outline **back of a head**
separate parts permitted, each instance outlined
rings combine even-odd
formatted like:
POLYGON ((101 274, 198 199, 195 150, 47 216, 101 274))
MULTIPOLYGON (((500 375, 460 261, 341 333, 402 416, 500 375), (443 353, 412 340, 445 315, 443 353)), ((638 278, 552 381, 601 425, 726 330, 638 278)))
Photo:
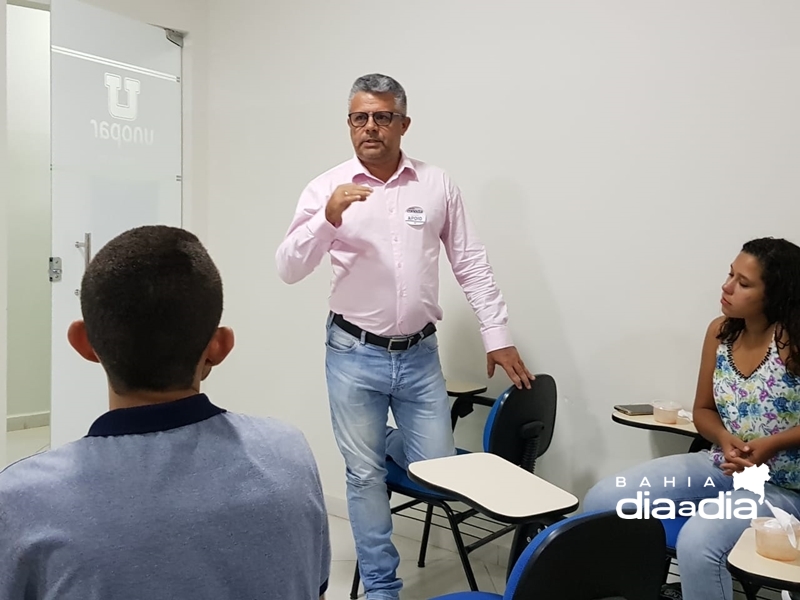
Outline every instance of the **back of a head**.
POLYGON ((141 391, 157 392, 187 389, 192 386, 200 360, 220 322, 223 308, 223 292, 220 274, 207 252, 195 235, 184 230, 165 226, 144 226, 126 232, 113 239, 98 252, 84 274, 81 290, 81 305, 88 339, 106 371, 112 388, 118 395, 141 391))

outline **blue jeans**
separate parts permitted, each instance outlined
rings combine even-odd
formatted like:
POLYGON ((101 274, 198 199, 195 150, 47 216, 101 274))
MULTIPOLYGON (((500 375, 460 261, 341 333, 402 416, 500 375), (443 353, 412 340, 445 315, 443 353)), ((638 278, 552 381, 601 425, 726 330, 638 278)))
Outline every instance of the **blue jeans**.
MULTIPOLYGON (((637 491, 649 491, 651 503, 660 498, 672 500, 676 505, 676 515, 681 501, 690 501, 697 507, 702 499, 717 498, 720 492, 731 492, 730 500, 735 511, 737 499, 750 498, 756 502, 759 516, 773 516, 769 508, 756 494, 741 489, 734 491, 732 477, 724 474, 712 461, 708 450, 658 458, 603 480, 596 484, 587 494, 583 503, 583 510, 587 512, 597 510, 615 510, 620 499, 636 497, 637 491), (624 477, 624 487, 617 487, 619 482, 616 477, 624 477), (640 487, 646 477, 650 487, 640 487)), ((711 519, 705 518, 697 511, 679 531, 676 550, 683 600, 733 600, 732 578, 726 567, 726 558, 744 530, 750 526, 750 519, 737 518, 711 519)), ((764 489, 766 501, 796 516, 800 516, 800 493, 767 483, 764 489)), ((716 507, 706 508, 706 514, 715 514, 716 507)))
POLYGON ((329 316, 327 326, 326 349, 326 375, 334 435, 345 462, 348 510, 355 542, 361 577, 368 600, 398 600, 402 582, 397 576, 399 555, 391 539, 392 521, 386 483, 386 451, 403 467, 414 461, 453 455, 455 451, 446 386, 440 364, 436 334, 427 337, 406 351, 392 351, 366 343, 333 324, 329 316), (387 429, 388 412, 391 408, 398 430, 387 429))

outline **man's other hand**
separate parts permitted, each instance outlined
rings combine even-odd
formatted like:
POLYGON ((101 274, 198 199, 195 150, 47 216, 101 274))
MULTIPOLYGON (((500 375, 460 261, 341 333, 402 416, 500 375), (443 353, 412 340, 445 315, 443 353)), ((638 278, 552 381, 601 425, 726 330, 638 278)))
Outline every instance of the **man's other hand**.
POLYGON ((493 377, 496 365, 501 366, 506 372, 509 377, 516 387, 520 389, 524 386, 529 390, 531 386, 530 382, 536 379, 525 366, 516 348, 512 346, 487 353, 487 374, 489 378, 493 377))
POLYGON ((352 184, 342 184, 336 188, 326 204, 325 213, 326 218, 333 226, 338 228, 342 223, 342 214, 353 202, 364 201, 372 193, 372 189, 368 187, 352 184))

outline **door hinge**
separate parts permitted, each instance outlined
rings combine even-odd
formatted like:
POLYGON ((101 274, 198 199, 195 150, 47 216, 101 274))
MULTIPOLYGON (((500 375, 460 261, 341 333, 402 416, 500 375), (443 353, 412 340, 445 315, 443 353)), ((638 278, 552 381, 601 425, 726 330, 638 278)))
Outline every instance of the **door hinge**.
POLYGON ((178 31, 170 29, 165 29, 167 39, 178 46, 183 48, 184 42, 184 34, 178 31))
POLYGON ((60 257, 49 257, 49 278, 50 282, 56 282, 61 281, 62 275, 62 261, 60 257))

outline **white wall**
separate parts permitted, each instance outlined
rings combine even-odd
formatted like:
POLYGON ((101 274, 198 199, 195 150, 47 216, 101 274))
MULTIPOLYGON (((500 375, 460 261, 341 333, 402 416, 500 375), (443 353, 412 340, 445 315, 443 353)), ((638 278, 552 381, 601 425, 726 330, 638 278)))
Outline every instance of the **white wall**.
POLYGON ((8 356, 8 415, 48 412, 50 407, 50 332, 51 292, 46 267, 51 248, 50 171, 50 70, 49 11, 9 5, 7 17, 7 35, 8 197, 8 345, 11 350, 8 356))
MULTIPOLYGON (((798 237, 800 164, 800 83, 796 76, 800 45, 794 26, 800 18, 800 3, 789 0, 761 4, 721 1, 503 1, 471 10, 458 1, 389 3, 209 1, 209 242, 225 278, 228 322, 237 330, 237 349, 212 378, 210 390, 232 409, 287 418, 306 431, 320 464, 327 494, 344 498, 344 470, 331 433, 324 380, 323 330, 329 284, 328 261, 309 279, 292 287, 281 283, 272 259, 291 219, 299 193, 308 180, 352 154, 345 121, 347 92, 355 77, 374 70, 391 74, 407 87, 412 126, 403 143, 412 155, 445 167, 459 183, 507 299, 515 341, 532 370, 554 374, 561 392, 556 437, 538 472, 580 496, 599 477, 652 456, 686 450, 688 439, 620 427, 610 420, 611 405, 667 398, 691 407, 702 340, 707 323, 718 314, 719 287, 742 243, 757 235, 798 237)), ((485 379, 485 360, 474 316, 448 270, 443 271, 441 346, 446 373, 458 378, 485 379)), ((482 412, 459 437, 459 443, 478 449, 482 412)), ((489 390, 496 396, 509 382, 499 373, 489 390)))

